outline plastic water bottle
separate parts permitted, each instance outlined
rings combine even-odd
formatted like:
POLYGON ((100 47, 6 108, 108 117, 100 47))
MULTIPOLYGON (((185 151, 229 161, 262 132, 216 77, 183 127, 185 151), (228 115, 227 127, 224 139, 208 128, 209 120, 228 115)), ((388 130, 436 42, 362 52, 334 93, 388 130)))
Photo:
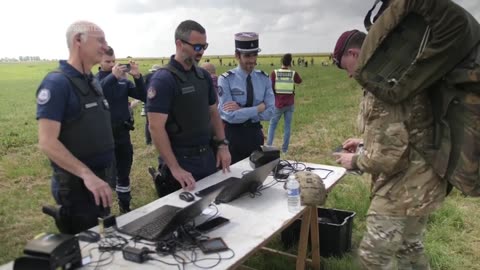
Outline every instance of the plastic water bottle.
POLYGON ((300 191, 300 185, 298 181, 295 176, 295 175, 291 174, 288 178, 286 186, 287 190, 288 202, 288 210, 291 212, 295 212, 295 213, 299 211, 301 206, 300 191))

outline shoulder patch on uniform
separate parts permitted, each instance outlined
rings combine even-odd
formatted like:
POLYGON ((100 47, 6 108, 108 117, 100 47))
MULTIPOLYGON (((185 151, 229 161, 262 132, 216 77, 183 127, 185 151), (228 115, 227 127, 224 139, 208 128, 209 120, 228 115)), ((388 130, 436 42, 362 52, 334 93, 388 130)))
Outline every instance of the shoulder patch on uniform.
POLYGON ((228 72, 224 72, 221 76, 226 78, 227 77, 235 73, 232 71, 226 71, 228 72))
POLYGON ((218 86, 218 94, 221 98, 222 97, 224 92, 222 86, 218 86))
POLYGON ((49 89, 43 88, 38 92, 37 99, 37 104, 42 105, 47 104, 51 97, 51 93, 49 89))
POLYGON ((267 77, 268 77, 270 76, 263 71, 261 70, 254 70, 258 73, 260 73, 266 76, 267 77))
POLYGON ((147 91, 147 96, 149 99, 153 99, 156 95, 156 89, 153 87, 149 87, 147 91))

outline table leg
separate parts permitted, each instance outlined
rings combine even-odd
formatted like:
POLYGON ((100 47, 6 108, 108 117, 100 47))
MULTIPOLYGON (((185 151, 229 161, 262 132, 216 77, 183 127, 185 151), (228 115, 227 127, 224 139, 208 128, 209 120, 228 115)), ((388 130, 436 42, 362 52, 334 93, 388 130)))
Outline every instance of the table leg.
POLYGON ((307 253, 308 239, 310 225, 311 219, 311 208, 313 207, 306 207, 308 208, 304 209, 304 213, 302 219, 300 235, 299 243, 298 248, 298 255, 296 265, 296 269, 299 270, 304 270, 305 268, 305 262, 307 253))
POLYGON ((311 208, 310 213, 311 211, 310 218, 310 229, 311 243, 312 249, 311 247, 313 266, 315 270, 320 270, 320 249, 319 236, 318 217, 318 213, 316 207, 309 207, 311 208))

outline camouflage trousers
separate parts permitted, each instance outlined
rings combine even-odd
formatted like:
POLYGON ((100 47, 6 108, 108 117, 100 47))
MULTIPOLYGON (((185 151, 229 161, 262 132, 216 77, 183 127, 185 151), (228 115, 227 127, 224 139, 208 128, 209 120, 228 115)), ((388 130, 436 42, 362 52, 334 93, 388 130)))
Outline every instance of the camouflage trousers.
POLYGON ((428 260, 424 252, 423 238, 426 227, 428 216, 412 217, 414 216, 398 216, 368 215, 366 222, 367 231, 365 234, 359 248, 359 260, 363 269, 373 270, 390 270, 394 269, 405 270, 421 270, 430 269, 428 260))

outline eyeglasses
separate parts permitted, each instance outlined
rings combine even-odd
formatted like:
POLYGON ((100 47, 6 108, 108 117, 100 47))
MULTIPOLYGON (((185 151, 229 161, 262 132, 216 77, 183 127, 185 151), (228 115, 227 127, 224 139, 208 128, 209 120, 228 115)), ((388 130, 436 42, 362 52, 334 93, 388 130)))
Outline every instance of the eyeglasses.
POLYGON ((187 41, 183 40, 180 40, 184 43, 189 45, 193 47, 194 51, 199 52, 203 50, 206 50, 207 49, 209 44, 208 43, 204 44, 192 44, 187 41))

